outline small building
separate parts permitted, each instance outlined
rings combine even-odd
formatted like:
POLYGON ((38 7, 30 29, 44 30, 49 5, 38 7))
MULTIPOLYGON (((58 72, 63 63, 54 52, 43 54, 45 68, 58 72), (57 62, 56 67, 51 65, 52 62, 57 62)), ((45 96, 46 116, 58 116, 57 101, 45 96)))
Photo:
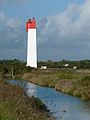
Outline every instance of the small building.
POLYGON ((73 66, 73 69, 76 70, 77 68, 77 66, 73 66))
POLYGON ((68 67, 70 65, 68 64, 64 64, 65 67, 68 67))
POLYGON ((41 69, 47 69, 47 66, 41 66, 41 69))

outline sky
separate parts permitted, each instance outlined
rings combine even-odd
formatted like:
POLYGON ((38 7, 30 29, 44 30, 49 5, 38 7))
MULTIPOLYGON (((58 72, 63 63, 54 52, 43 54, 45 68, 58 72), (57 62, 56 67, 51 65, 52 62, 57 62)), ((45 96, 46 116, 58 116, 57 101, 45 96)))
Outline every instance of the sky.
POLYGON ((64 59, 69 60, 73 60, 90 59, 90 53, 89 55, 90 47, 90 0, 0 0, 0 60, 7 59, 18 59, 26 61, 27 40, 27 34, 25 29, 25 25, 28 18, 32 18, 35 17, 37 21, 37 41, 38 59, 39 61, 44 60, 54 60, 56 61, 64 59))

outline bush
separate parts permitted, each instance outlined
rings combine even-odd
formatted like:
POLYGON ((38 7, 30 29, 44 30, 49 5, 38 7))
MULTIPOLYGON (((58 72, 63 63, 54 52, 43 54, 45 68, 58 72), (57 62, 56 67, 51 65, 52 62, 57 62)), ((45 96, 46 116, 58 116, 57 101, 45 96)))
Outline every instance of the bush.
POLYGON ((80 80, 84 81, 88 81, 89 80, 90 82, 90 76, 85 76, 80 80))

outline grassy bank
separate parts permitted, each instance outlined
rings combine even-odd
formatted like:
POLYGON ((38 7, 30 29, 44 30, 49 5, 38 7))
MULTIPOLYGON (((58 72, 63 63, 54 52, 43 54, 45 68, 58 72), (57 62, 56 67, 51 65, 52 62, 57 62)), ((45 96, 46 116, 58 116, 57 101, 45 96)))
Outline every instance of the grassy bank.
POLYGON ((90 75, 88 71, 88 73, 84 71, 84 72, 81 71, 77 72, 79 71, 67 70, 63 69, 61 70, 54 70, 56 71, 48 70, 38 70, 34 72, 24 74, 22 78, 22 79, 27 80, 36 84, 43 86, 47 86, 52 87, 59 91, 61 91, 68 94, 78 97, 84 100, 90 100, 90 75))
POLYGON ((0 81, 0 120, 52 120, 54 119, 49 116, 45 106, 41 101, 33 97, 27 97, 22 89, 15 86, 10 85, 0 81))
POLYGON ((45 65, 46 66, 51 69, 46 70, 42 70, 38 69, 39 70, 33 69, 35 68, 26 67, 26 63, 15 59, 16 60, 6 60, 0 61, 0 77, 1 81, 3 79, 7 80, 8 79, 24 79, 34 83, 37 84, 44 86, 47 86, 55 88, 55 89, 63 92, 74 96, 79 97, 84 100, 90 100, 90 60, 74 61, 64 61, 66 60, 56 62, 50 61, 44 62, 40 62, 38 63, 38 67, 45 65), (78 70, 72 70, 73 66, 77 66, 77 69, 80 69, 78 70), (69 68, 65 68, 64 65, 68 63, 69 64, 69 68), (55 69, 52 68, 54 67, 55 69), (60 68, 62 69, 59 69, 60 68))

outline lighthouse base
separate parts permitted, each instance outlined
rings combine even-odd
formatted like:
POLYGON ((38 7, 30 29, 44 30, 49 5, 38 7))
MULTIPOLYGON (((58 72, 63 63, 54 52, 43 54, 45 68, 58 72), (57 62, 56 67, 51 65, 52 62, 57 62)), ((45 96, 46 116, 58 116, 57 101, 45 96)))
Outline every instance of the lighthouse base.
POLYGON ((37 66, 25 65, 28 67, 37 68, 37 66))

